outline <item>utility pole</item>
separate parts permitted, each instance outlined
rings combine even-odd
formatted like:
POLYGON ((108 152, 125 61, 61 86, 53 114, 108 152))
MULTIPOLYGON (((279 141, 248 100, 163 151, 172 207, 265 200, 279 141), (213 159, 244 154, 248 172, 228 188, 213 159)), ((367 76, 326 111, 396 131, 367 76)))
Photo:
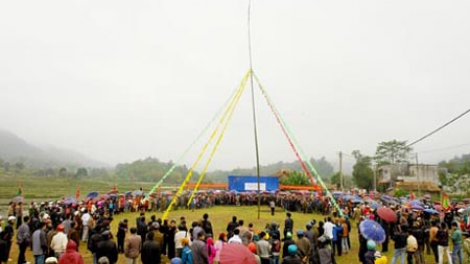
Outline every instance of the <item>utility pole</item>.
POLYGON ((339 155, 339 170, 340 184, 340 188, 342 192, 343 190, 343 180, 342 165, 342 153, 340 150, 339 155))
POLYGON ((418 184, 418 197, 421 197, 421 188, 420 175, 420 171, 418 157, 418 153, 415 153, 416 165, 416 169, 418 184))

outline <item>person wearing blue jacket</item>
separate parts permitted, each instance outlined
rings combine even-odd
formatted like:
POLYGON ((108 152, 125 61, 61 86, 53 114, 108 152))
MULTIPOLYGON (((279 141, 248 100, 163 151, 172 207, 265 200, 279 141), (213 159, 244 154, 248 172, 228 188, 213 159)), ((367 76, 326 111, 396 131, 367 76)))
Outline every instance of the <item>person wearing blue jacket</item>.
POLYGON ((181 259, 182 260, 182 264, 193 264, 193 258, 191 249, 189 246, 189 239, 187 238, 182 238, 182 243, 183 247, 181 259))
POLYGON ((333 246, 332 251, 333 249, 333 255, 335 254, 335 250, 339 257, 342 253, 342 244, 341 246, 342 240, 342 233, 343 229, 341 224, 339 220, 336 220, 335 224, 333 228, 333 246), (336 247, 336 251, 335 249, 336 247))

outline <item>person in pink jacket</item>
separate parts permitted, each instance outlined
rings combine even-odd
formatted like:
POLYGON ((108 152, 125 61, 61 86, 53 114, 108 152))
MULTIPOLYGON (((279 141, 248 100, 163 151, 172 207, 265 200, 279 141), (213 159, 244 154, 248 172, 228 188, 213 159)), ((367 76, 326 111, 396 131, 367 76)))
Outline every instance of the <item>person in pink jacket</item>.
POLYGON ((213 241, 212 237, 208 237, 206 241, 207 253, 209 261, 209 264, 213 264, 215 256, 216 256, 216 250, 213 241))
POLYGON ((215 243, 215 247, 216 251, 215 262, 218 263, 219 263, 220 259, 220 255, 222 250, 224 246, 227 242, 226 238, 226 234, 225 233, 221 233, 219 234, 219 238, 215 243))

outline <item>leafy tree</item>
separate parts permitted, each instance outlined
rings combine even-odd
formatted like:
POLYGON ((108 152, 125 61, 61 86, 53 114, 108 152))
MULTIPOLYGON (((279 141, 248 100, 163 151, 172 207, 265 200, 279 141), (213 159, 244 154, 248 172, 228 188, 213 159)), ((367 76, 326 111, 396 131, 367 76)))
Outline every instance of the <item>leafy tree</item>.
POLYGON ((408 161, 409 156, 412 151, 412 148, 407 146, 407 141, 390 140, 392 141, 387 141, 379 143, 377 147, 375 159, 378 165, 385 164, 394 164, 406 161, 408 161))
MULTIPOLYGON (((337 185, 335 186, 339 187, 341 186, 340 181, 340 173, 338 172, 339 173, 335 173, 331 178, 331 183, 337 185)), ((344 184, 344 179, 343 182, 344 184)))
POLYGON ((399 188, 395 190, 394 195, 396 197, 404 197, 409 194, 409 192, 401 188, 399 188))
POLYGON ((83 168, 78 168, 78 169, 75 175, 76 178, 85 177, 89 176, 88 175, 88 173, 87 169, 82 167, 83 168))
POLYGON ((358 187, 364 189, 369 190, 373 188, 374 175, 374 171, 371 168, 371 158, 367 156, 363 156, 358 150, 354 150, 352 154, 356 159, 356 163, 353 167, 353 174, 352 172, 353 179, 357 186, 358 187))
POLYGON ((60 168, 59 172, 59 176, 64 177, 67 175, 67 169, 65 167, 61 167, 63 168, 60 168))
POLYGON ((24 163, 20 162, 18 162, 14 164, 15 170, 17 172, 18 172, 22 171, 25 167, 24 163))
POLYGON ((303 173, 298 171, 292 171, 288 176, 281 179, 280 183, 284 185, 301 185, 306 186, 311 185, 310 179, 303 173))

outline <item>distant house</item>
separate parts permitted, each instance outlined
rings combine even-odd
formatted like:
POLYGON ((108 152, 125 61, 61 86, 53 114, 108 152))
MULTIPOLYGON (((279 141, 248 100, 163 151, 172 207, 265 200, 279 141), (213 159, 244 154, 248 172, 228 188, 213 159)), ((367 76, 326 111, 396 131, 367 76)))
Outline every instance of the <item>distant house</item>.
POLYGON ((391 188, 400 187, 412 191, 418 191, 418 190, 430 192, 439 192, 441 184, 439 178, 439 169, 437 165, 417 164, 404 164, 402 165, 383 165, 378 168, 378 186, 382 186, 386 188, 391 188))

